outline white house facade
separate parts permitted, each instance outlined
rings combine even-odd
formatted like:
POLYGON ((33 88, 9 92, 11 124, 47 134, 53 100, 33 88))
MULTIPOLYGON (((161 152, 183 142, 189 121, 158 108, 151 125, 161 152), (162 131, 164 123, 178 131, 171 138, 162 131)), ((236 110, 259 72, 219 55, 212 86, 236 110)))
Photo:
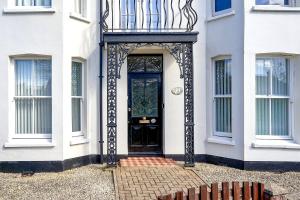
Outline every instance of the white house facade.
POLYGON ((71 1, 45 0, 5 0, 0 2, 0 24, 2 28, 0 36, 0 111, 0 171, 8 172, 25 171, 59 171, 92 163, 106 163, 114 167, 120 158, 131 156, 162 156, 184 161, 186 166, 192 166, 197 162, 206 162, 226 165, 244 169, 273 170, 300 170, 300 127, 297 123, 300 118, 300 93, 298 89, 300 73, 300 46, 297 37, 300 33, 300 0, 207 0, 203 1, 183 0, 75 0, 71 1))

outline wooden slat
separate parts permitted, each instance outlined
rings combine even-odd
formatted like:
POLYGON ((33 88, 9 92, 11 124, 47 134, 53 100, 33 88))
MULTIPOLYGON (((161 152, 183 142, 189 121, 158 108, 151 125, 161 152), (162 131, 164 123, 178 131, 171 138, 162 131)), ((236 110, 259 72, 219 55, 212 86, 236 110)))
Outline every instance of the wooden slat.
MULTIPOLYGON (((264 184, 255 182, 253 183, 251 188, 251 183, 247 182, 243 182, 243 186, 241 191, 239 182, 232 182, 232 190, 230 190, 230 187, 228 182, 222 182, 222 189, 220 192, 218 188, 218 183, 215 183, 211 185, 211 192, 208 191, 208 186, 203 184, 200 188, 200 195, 196 194, 196 190, 197 189, 193 188, 188 189, 188 196, 185 197, 183 191, 179 191, 175 193, 175 197, 174 200, 181 200, 185 199, 190 200, 219 200, 219 197, 223 200, 240 200, 241 197, 242 199, 243 200, 264 200, 265 187, 264 184), (221 191, 221 198, 220 195, 219 194, 221 191)), ((173 194, 158 197, 158 200, 173 200, 172 195, 173 194)), ((272 197, 269 198, 272 199, 272 197)))
POLYGON ((188 200, 195 200, 196 196, 195 188, 189 188, 188 191, 188 200))
POLYGON ((250 186, 249 182, 243 182, 243 200, 250 200, 250 186))
POLYGON ((218 183, 214 183, 212 184, 211 185, 211 200, 218 200, 218 183))
POLYGON ((258 183, 254 182, 252 185, 252 199, 254 200, 258 200, 258 183))
POLYGON ((264 184, 260 183, 258 184, 259 190, 259 198, 258 196, 259 200, 263 200, 264 198, 264 193, 265 189, 264 184))
POLYGON ((202 185, 200 188, 200 200, 207 200, 208 198, 208 193, 207 186, 206 185, 202 185))
POLYGON ((184 196, 184 195, 183 191, 178 191, 180 192, 176 192, 175 199, 176 200, 183 200, 184 196))
POLYGON ((233 184, 233 200, 240 200, 240 189, 239 182, 233 182, 232 186, 233 184))
POLYGON ((222 199, 225 200, 229 200, 230 195, 229 188, 229 183, 227 182, 223 182, 222 185, 222 199))
POLYGON ((172 200, 172 195, 170 193, 168 196, 167 194, 164 198, 164 200, 172 200))

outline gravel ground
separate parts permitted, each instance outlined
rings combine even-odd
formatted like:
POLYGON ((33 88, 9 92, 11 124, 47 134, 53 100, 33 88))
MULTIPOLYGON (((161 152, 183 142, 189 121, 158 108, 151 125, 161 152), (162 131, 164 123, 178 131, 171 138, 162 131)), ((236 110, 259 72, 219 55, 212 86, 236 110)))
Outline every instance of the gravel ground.
POLYGON ((101 200, 111 200, 115 199, 115 194, 113 182, 113 175, 111 170, 106 170, 102 165, 91 165, 58 173, 37 173, 32 176, 22 177, 21 174, 12 174, 0 173, 0 200, 33 200, 37 199, 42 200, 68 200, 66 199, 79 200, 83 199, 90 200, 94 199, 101 200))
POLYGON ((300 199, 300 172, 293 172, 279 173, 251 171, 240 170, 232 168, 222 166, 218 166, 209 164, 200 163, 193 169, 197 174, 201 176, 201 177, 205 183, 210 184, 216 182, 227 182, 238 181, 242 182, 243 181, 258 182, 265 183, 265 187, 273 192, 275 195, 280 194, 284 194, 287 199, 300 199))

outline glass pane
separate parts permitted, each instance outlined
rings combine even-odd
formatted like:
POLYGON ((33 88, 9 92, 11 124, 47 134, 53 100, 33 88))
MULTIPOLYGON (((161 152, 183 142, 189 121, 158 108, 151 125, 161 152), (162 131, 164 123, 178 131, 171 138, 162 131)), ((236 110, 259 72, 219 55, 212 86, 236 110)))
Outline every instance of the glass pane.
POLYGON ((35 71, 34 75, 33 86, 32 95, 35 96, 51 96, 51 61, 47 60, 38 60, 34 61, 35 65, 34 69, 35 71))
POLYGON ((18 60, 14 63, 16 64, 15 69, 15 95, 18 96, 31 96, 31 92, 32 72, 32 61, 30 60, 18 60))
POLYGON ((231 102, 231 98, 216 98, 216 131, 219 132, 229 133, 232 131, 231 122, 231 109, 232 107, 231 102))
POLYGON ((135 4, 137 0, 121 0, 121 17, 122 15, 121 22, 121 28, 124 29, 134 29, 136 24, 136 11, 135 4))
POLYGON ((215 0, 215 12, 217 12, 229 9, 231 8, 231 0, 215 0))
POLYGON ((73 98, 72 101, 72 132, 77 132, 81 131, 81 99, 77 98, 73 98))
POLYGON ((72 96, 82 96, 82 63, 76 62, 72 62, 72 96))
POLYGON ((132 79, 131 82, 131 86, 132 92, 131 90, 132 98, 132 117, 143 117, 145 113, 144 114, 145 96, 145 83, 144 79, 132 79))
POLYGON ((32 99, 16 99, 15 102, 15 129, 16 134, 28 134, 33 133, 32 120, 32 99))
POLYGON ((269 99, 256 99, 256 134, 259 135, 268 135, 270 134, 269 125, 270 124, 269 119, 270 108, 269 105, 269 99))
POLYGON ((269 86, 270 78, 270 71, 272 67, 272 60, 258 59, 256 61, 256 94, 259 95, 268 95, 270 92, 269 86))
POLYGON ((133 56, 129 56, 127 61, 128 65, 128 72, 132 73, 133 72, 153 72, 157 73, 162 72, 162 62, 163 64, 162 56, 135 56, 131 55, 133 56))
POLYGON ((268 5, 269 4, 269 0, 256 0, 256 5, 268 5))
POLYGON ((35 133, 40 134, 50 134, 52 131, 52 100, 50 99, 35 99, 34 102, 34 123, 35 127, 33 128, 35 129, 35 133))
POLYGON ((230 95, 231 93, 231 60, 219 60, 221 61, 216 61, 215 76, 215 91, 216 95, 230 95))
POLYGON ((288 136, 289 134, 289 130, 288 132, 289 126, 288 124, 289 120, 289 108, 288 104, 289 100, 287 99, 272 99, 271 102, 271 109, 272 129, 272 135, 281 136, 288 136))
POLYGON ((161 0, 154 0, 150 1, 147 1, 146 4, 146 10, 147 28, 155 29, 159 29, 160 28, 161 14, 161 0))
POLYGON ((273 63, 272 80, 272 89, 273 95, 284 96, 288 96, 289 92, 289 80, 288 75, 289 73, 287 61, 288 60, 284 59, 276 58, 278 59, 273 59, 273 63))
POLYGON ((256 0, 256 5, 289 5, 289 1, 287 0, 256 0))
POLYGON ((146 57, 144 58, 146 67, 146 72, 162 72, 162 57, 160 56, 149 56, 151 57, 146 57))
POLYGON ((144 57, 142 56, 129 56, 127 60, 128 64, 128 72, 145 72, 145 64, 144 57))
POLYGON ((143 116, 152 117, 157 117, 158 115, 158 83, 157 79, 148 79, 146 80, 145 95, 145 103, 144 107, 145 111, 145 115, 143 116))

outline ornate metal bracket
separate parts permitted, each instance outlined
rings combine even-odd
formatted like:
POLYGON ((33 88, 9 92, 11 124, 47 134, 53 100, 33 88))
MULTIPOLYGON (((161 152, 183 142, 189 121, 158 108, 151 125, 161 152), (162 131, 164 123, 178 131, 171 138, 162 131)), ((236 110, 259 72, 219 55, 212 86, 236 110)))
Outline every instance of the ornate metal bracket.
POLYGON ((180 68, 180 78, 184 78, 184 104, 185 126, 184 130, 185 138, 185 166, 194 166, 195 159, 194 158, 194 98, 193 75, 193 43, 176 43, 172 44, 158 43, 122 43, 120 44, 108 44, 107 89, 107 135, 108 147, 107 149, 108 165, 115 166, 117 161, 117 152, 116 148, 117 144, 117 78, 120 78, 120 73, 121 67, 128 55, 137 48, 145 46, 159 46, 169 51, 171 55, 175 58, 180 68))
POLYGON ((118 43, 120 44, 116 44, 118 53, 117 74, 117 78, 120 79, 120 74, 121 68, 127 56, 135 50, 142 47, 149 46, 156 46, 160 47, 169 51, 170 53, 175 59, 179 66, 180 70, 180 78, 183 78, 184 59, 184 55, 185 47, 183 43, 118 43))

